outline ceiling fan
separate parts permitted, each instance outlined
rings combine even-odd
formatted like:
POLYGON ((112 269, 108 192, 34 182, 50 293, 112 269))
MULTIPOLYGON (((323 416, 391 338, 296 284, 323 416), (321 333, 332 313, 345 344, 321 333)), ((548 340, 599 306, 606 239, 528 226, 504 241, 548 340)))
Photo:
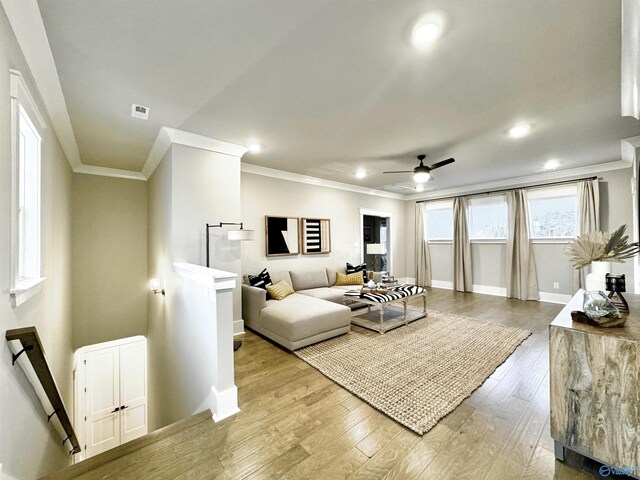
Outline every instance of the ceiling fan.
POLYGON ((415 167, 413 170, 407 171, 387 171, 383 172, 384 174, 393 173, 412 173, 414 174, 413 178, 416 183, 424 183, 428 181, 432 178, 431 171, 454 162, 455 158, 451 158, 437 162, 431 165, 424 165, 423 162, 426 157, 425 153, 417 156, 417 158, 420 162, 419 166, 415 167))

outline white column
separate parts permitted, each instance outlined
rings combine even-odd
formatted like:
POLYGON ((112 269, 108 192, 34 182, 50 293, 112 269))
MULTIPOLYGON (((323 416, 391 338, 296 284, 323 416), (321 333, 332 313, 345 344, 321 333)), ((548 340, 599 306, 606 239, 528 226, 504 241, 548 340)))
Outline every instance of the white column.
POLYGON ((219 421, 238 412, 237 391, 234 381, 233 332, 233 291, 236 285, 237 274, 186 263, 173 263, 173 270, 181 281, 180 295, 182 305, 180 315, 190 315, 189 324, 198 325, 199 333, 207 338, 200 339, 205 346, 202 353, 203 368, 206 373, 204 377, 210 380, 210 393, 200 406, 199 411, 209 407, 213 413, 213 421, 219 421))

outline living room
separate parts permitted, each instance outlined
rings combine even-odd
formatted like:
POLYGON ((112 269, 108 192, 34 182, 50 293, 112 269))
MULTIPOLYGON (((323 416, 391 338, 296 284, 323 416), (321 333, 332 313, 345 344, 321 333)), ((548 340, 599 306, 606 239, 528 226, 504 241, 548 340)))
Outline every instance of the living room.
MULTIPOLYGON (((553 443, 550 414, 549 325, 584 283, 565 250, 582 231, 585 204, 579 182, 595 182, 598 193, 590 207, 604 233, 626 224, 630 242, 638 242, 638 167, 640 140, 637 87, 640 59, 636 43, 640 12, 638 1, 496 2, 336 2, 293 5, 288 2, 150 2, 81 5, 72 1, 1 1, 0 18, 0 111, 2 271, 4 299, 0 311, 4 331, 36 327, 59 393, 69 411, 81 453, 69 455, 70 440, 59 436, 28 379, 12 360, 13 346, 5 343, 2 366, 0 476, 23 479, 55 474, 85 456, 87 435, 81 421, 80 360, 98 345, 144 337, 147 369, 145 428, 150 434, 210 408, 214 414, 180 434, 182 440, 149 462, 160 443, 132 454, 109 474, 116 478, 192 475, 227 478, 590 478, 603 466, 632 467, 576 447, 573 452, 553 443), (445 392, 459 392, 433 423, 403 419, 361 385, 322 365, 309 353, 367 332, 345 351, 365 354, 368 346, 406 336, 424 324, 456 325, 464 332, 442 328, 466 363, 446 364, 455 377, 475 363, 482 374, 465 388, 448 384, 445 392), (308 319, 311 331, 288 340, 248 323, 246 276, 266 271, 295 290, 289 301, 310 289, 339 300, 329 311, 345 320, 330 336, 316 321, 313 307, 293 307, 293 316, 308 319), (38 190, 38 271, 33 285, 16 289, 17 190, 15 120, 23 110, 39 142, 42 159, 38 190), (353 320, 370 314, 377 325, 379 309, 347 307, 337 277, 366 262, 385 296, 398 284, 420 286, 386 310, 402 325, 384 333, 356 326, 353 320), (537 294, 527 299, 512 290, 519 266, 509 260, 513 241, 509 192, 523 189, 537 294), (179 297, 196 272, 186 273, 185 264, 204 267, 208 261, 215 274, 232 273, 234 286, 212 293, 214 317, 179 297), (286 254, 268 252, 268 217, 289 218, 296 246, 286 254), (303 219, 326 221, 326 244, 308 255, 303 219), (569 213, 569 230, 543 232, 539 218, 569 213), (385 219, 384 232, 365 233, 365 215, 385 219), (462 239, 457 206, 462 196, 466 204, 462 239), (229 397, 213 389, 221 378, 230 381, 229 397), (211 332, 211 319, 225 319, 225 330, 211 332), (403 307, 418 316, 403 324, 403 307), (480 322, 498 330, 474 330, 480 322), (418 179, 424 165, 430 180, 418 179), (243 342, 233 353, 231 339, 243 342)), ((638 255, 613 265, 611 273, 625 276, 628 297, 640 292, 638 255)), ((382 345, 374 357, 391 359, 396 351, 409 358, 406 343, 382 345)), ((369 358, 371 374, 392 376, 369 358)), ((263 308, 287 304, 265 298, 263 308)), ((302 298, 319 309, 324 300, 302 298)), ((348 372, 366 360, 353 358, 348 372)))

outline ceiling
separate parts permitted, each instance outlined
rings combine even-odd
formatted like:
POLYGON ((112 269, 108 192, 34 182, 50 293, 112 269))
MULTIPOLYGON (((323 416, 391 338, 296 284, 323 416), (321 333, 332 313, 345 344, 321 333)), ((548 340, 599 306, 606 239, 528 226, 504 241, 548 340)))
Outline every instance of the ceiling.
POLYGON ((562 170, 620 160, 620 139, 640 135, 640 121, 620 117, 620 2, 596 0, 537 0, 533 2, 506 0, 339 1, 243 0, 118 0, 107 2, 79 2, 75 0, 38 0, 83 164, 141 171, 161 126, 168 126, 243 145, 258 141, 264 146, 261 153, 246 153, 243 162, 329 180, 414 194, 391 185, 412 186, 409 175, 382 175, 380 171, 413 169, 417 153, 428 153, 429 164, 454 155, 456 163, 435 171, 428 188, 442 189, 533 174, 550 158, 558 159, 562 170), (409 40, 412 26, 423 14, 439 11, 446 23, 442 37, 427 51, 414 49, 409 40), (533 124, 530 135, 513 140, 505 132, 518 121, 533 124), (148 122, 130 117, 132 102, 151 108, 148 122), (370 174, 364 179, 355 179, 354 172, 360 167, 370 174))

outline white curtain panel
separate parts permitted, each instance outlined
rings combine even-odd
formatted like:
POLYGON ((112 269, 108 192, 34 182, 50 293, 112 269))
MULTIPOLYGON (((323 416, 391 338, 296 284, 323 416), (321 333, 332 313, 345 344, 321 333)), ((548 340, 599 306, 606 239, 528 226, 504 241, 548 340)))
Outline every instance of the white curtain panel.
POLYGON ((465 197, 455 197, 453 204, 453 270, 454 290, 462 292, 472 292, 472 263, 470 242, 468 232, 467 221, 468 199, 465 197))
POLYGON ((508 225, 506 271, 506 283, 507 297, 525 300, 539 300, 539 295, 535 262, 530 238, 529 225, 528 204, 525 191, 522 189, 507 191, 508 225))
MULTIPOLYGON (((578 181, 577 186, 578 216, 579 221, 578 228, 578 234, 580 235, 600 230, 600 217, 599 213, 600 207, 599 179, 578 181)), ((584 287, 586 273, 584 269, 574 272, 574 288, 576 291, 580 288, 584 287)))
POLYGON ((415 220, 416 230, 415 234, 416 256, 416 284, 420 286, 432 286, 432 276, 430 252, 429 247, 425 233, 425 221, 426 205, 423 201, 422 203, 416 203, 415 216, 415 220))

